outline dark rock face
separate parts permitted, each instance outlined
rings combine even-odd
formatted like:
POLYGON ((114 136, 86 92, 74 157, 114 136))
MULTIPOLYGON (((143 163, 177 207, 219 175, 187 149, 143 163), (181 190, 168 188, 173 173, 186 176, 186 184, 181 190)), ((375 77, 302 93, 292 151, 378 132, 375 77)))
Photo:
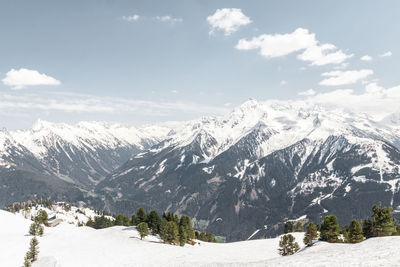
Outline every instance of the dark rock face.
MULTIPOLYGON (((376 141, 366 145, 351 144, 344 136, 329 136, 324 142, 315 142, 305 139, 290 146, 258 159, 252 156, 256 154, 258 137, 251 133, 209 162, 202 162, 200 155, 196 165, 192 161, 199 154, 198 140, 194 139, 193 143, 178 149, 168 147, 154 153, 148 152, 137 155, 108 177, 98 185, 97 192, 111 196, 113 200, 112 209, 121 212, 134 212, 135 207, 142 206, 186 214, 196 218, 198 226, 219 235, 225 236, 230 240, 242 240, 248 238, 256 229, 263 229, 257 235, 274 236, 282 231, 282 222, 287 219, 293 219, 306 215, 311 220, 319 222, 328 214, 336 214, 342 224, 347 223, 354 218, 365 218, 369 216, 372 205, 378 202, 395 207, 399 205, 399 173, 400 153, 397 148, 384 142, 376 141), (372 163, 378 160, 376 147, 386 152, 389 169, 379 170, 372 163)), ((206 146, 210 148, 214 143, 208 142, 206 146)))
MULTIPOLYGON (((46 123, 42 123, 37 129, 20 132, 14 132, 0 131, 0 207, 10 204, 16 201, 23 201, 39 198, 73 202, 82 200, 102 203, 101 198, 91 193, 95 185, 115 169, 122 165, 134 154, 155 144, 159 141, 154 137, 132 139, 138 142, 130 143, 113 135, 112 127, 108 128, 102 124, 88 123, 85 128, 74 126, 46 123), (87 128, 92 125, 94 129, 87 128), (87 131, 87 135, 81 133, 87 131)), ((128 128, 127 133, 139 131, 135 129, 128 128)))

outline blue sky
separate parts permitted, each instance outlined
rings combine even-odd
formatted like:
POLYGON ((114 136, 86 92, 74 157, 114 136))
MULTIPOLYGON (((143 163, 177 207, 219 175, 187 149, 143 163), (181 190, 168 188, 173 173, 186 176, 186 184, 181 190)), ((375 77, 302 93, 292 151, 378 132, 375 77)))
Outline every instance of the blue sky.
MULTIPOLYGON (((12 129, 29 127, 37 119, 71 123, 84 120, 118 121, 130 124, 140 124, 171 120, 185 120, 207 115, 222 115, 249 98, 260 100, 305 98, 324 102, 362 95, 367 102, 379 96, 385 106, 395 103, 400 82, 399 69, 400 20, 398 19, 399 1, 166 1, 17 1, 0 2, 0 106, 1 126, 12 129)), ((377 111, 380 107, 366 107, 360 104, 360 111, 377 111)))

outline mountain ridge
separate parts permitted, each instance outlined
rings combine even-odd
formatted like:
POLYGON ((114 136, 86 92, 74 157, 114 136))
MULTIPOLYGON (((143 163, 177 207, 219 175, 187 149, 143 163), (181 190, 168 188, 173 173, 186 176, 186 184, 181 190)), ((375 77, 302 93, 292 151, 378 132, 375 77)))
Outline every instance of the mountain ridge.
POLYGON ((198 226, 234 241, 246 238, 257 229, 267 226, 266 235, 272 236, 279 232, 282 220, 305 215, 318 222, 323 213, 334 212, 345 222, 352 213, 363 218, 364 205, 371 205, 378 201, 395 206, 400 204, 399 186, 400 176, 400 127, 393 118, 397 118, 396 113, 381 120, 375 120, 366 114, 360 114, 341 109, 323 107, 299 101, 293 102, 248 100, 223 117, 205 117, 195 120, 140 127, 124 127, 120 125, 95 122, 82 122, 73 126, 66 124, 56 124, 40 121, 30 130, 0 133, 0 157, 3 171, 25 169, 64 181, 69 185, 98 198, 92 200, 100 207, 115 213, 132 214, 138 206, 165 211, 185 213, 196 219, 198 226), (352 212, 343 210, 344 206, 351 204, 352 212), (237 229, 239 224, 247 224, 240 233, 237 229))

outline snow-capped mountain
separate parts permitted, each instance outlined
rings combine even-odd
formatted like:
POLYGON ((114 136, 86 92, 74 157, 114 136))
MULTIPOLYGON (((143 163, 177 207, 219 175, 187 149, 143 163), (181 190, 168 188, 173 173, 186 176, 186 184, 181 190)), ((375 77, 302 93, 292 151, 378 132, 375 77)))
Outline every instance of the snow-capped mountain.
POLYGON ((270 236, 279 232, 284 220, 304 216, 318 222, 325 213, 336 213, 341 221, 349 221, 352 217, 363 218, 371 206, 379 201, 397 207, 400 203, 400 127, 398 112, 378 121, 366 115, 344 110, 309 105, 305 102, 286 102, 276 101, 260 102, 249 100, 223 117, 204 117, 198 120, 141 127, 126 127, 121 125, 92 122, 83 122, 76 125, 58 124, 38 121, 31 130, 0 132, 0 205, 36 198, 49 198, 59 201, 86 201, 95 206, 116 213, 132 214, 138 206, 165 211, 185 213, 196 219, 196 227, 208 230, 232 240, 245 239, 257 229, 264 229, 258 234, 270 236))
POLYGON ((258 102, 250 99, 223 118, 206 118, 182 124, 170 137, 149 149, 134 156, 97 186, 97 193, 111 196, 113 201, 106 204, 114 210, 129 213, 138 205, 188 214, 197 220, 198 226, 234 240, 247 238, 255 230, 267 226, 266 236, 275 234, 285 219, 306 215, 317 222, 326 213, 336 213, 343 222, 354 216, 359 218, 367 216, 368 207, 379 201, 396 206, 400 204, 399 184, 400 178, 400 134, 398 124, 389 124, 387 120, 375 121, 366 115, 308 105, 303 102, 258 102))
POLYGON ((0 200, 0 204, 4 205, 16 201, 22 201, 37 197, 55 197, 59 200, 82 200, 82 195, 75 189, 89 191, 103 178, 130 158, 134 154, 148 148, 164 139, 171 130, 168 126, 156 126, 130 127, 117 124, 111 124, 96 122, 82 122, 75 125, 70 125, 62 123, 52 123, 40 120, 29 130, 10 131, 4 130, 0 132, 0 177, 3 194, 0 200), (41 185, 33 191, 29 189, 28 183, 33 183, 35 188, 39 184, 41 185), (74 190, 78 193, 76 198, 69 198, 74 190))

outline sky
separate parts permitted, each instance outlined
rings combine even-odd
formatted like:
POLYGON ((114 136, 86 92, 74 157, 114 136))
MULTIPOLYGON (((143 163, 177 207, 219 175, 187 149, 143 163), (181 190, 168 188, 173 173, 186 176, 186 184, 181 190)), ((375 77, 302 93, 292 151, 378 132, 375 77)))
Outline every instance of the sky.
POLYGON ((166 121, 194 119, 206 115, 223 115, 250 98, 261 101, 275 99, 286 101, 308 101, 312 104, 337 105, 368 113, 379 118, 399 110, 400 96, 400 76, 398 72, 400 65, 400 21, 398 17, 400 1, 318 1, 287 1, 252 1, 162 0, 158 1, 54 0, 3 0, 0 4, 0 126, 9 129, 28 128, 38 119, 56 122, 74 123, 84 120, 106 121, 137 125, 166 121))

